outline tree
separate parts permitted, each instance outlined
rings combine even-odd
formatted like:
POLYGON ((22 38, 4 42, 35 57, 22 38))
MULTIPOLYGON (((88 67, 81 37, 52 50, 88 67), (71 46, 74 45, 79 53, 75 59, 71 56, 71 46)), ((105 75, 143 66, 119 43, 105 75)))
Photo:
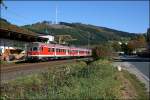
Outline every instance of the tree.
POLYGON ((142 35, 140 35, 136 37, 131 39, 132 40, 128 41, 128 44, 122 44, 121 46, 123 51, 127 54, 129 54, 133 52, 134 51, 136 51, 142 48, 146 48, 147 45, 145 37, 142 35))
POLYGON ((147 36, 148 48, 149 53, 150 51, 150 28, 148 28, 147 32, 147 36))
POLYGON ((138 41, 136 40, 132 40, 128 42, 127 47, 128 51, 127 49, 128 53, 130 53, 136 49, 137 47, 138 49, 138 41))
POLYGON ((124 51, 125 54, 129 54, 132 50, 133 49, 129 48, 127 44, 123 43, 122 45, 121 43, 121 50, 124 51))
POLYGON ((0 4, 2 4, 3 0, 0 0, 0 4))
POLYGON ((121 51, 121 46, 118 42, 114 42, 113 41, 112 46, 114 50, 114 51, 119 52, 117 51, 121 51))
POLYGON ((150 28, 148 28, 147 33, 147 42, 150 42, 150 28))
POLYGON ((2 0, 0 0, 0 5, 2 5, 5 9, 9 8, 4 4, 4 1, 2 0))
POLYGON ((111 57, 113 53, 112 47, 109 45, 102 44, 104 45, 99 45, 93 48, 92 53, 92 54, 94 58, 95 59, 104 58, 111 57))
POLYGON ((139 48, 143 48, 146 47, 147 43, 146 44, 146 39, 143 35, 139 35, 141 36, 138 36, 137 40, 139 43, 139 48))
POLYGON ((62 44, 66 42, 75 40, 77 40, 71 37, 73 36, 69 35, 55 35, 55 41, 59 43, 60 44, 62 44))

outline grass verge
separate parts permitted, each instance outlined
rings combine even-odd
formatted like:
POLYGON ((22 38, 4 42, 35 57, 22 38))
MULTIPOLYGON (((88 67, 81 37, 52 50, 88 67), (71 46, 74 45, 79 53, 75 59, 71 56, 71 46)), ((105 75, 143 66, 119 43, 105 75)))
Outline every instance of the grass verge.
POLYGON ((127 71, 123 71, 123 74, 125 78, 129 80, 136 92, 136 96, 137 94, 136 99, 141 100, 149 100, 149 93, 146 91, 145 84, 138 80, 136 76, 137 75, 132 74, 127 71))
MULTIPOLYGON (((112 66, 110 61, 106 60, 99 60, 94 62, 93 62, 88 65, 84 62, 78 62, 75 64, 68 64, 59 66, 54 69, 49 70, 48 72, 37 74, 32 75, 25 77, 20 78, 10 82, 1 84, 1 98, 2 100, 11 99, 59 99, 78 99, 76 100, 85 99, 118 99, 122 98, 121 90, 122 80, 125 78, 129 79, 129 81, 133 82, 134 86, 137 80, 133 80, 131 75, 126 72, 123 72, 123 76, 126 76, 120 79, 122 79, 121 81, 119 78, 119 73, 116 68, 112 66)), ((144 93, 144 88, 141 88, 141 85, 137 85, 135 88, 139 86, 139 93, 139 98, 146 95, 143 95, 145 94, 140 95, 142 93, 144 93)))

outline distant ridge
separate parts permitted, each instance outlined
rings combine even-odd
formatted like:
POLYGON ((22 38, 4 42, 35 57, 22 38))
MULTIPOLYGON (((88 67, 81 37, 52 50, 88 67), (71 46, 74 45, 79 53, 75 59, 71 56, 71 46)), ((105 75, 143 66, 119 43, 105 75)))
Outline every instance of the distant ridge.
POLYGON ((16 25, 11 24, 11 23, 6 20, 2 18, 0 18, 0 28, 3 29, 12 31, 16 32, 30 35, 35 35, 33 36, 38 35, 39 35, 39 34, 24 28, 20 27, 16 25))
POLYGON ((87 45, 88 40, 89 38, 90 44, 98 44, 110 41, 118 40, 122 40, 131 38, 137 36, 137 34, 133 33, 131 33, 120 31, 117 30, 104 27, 96 26, 87 24, 77 23, 71 23, 61 22, 58 24, 49 24, 49 22, 47 21, 42 21, 44 22, 39 22, 34 24, 28 25, 26 25, 22 26, 22 27, 35 32, 39 32, 44 34, 48 34, 48 33, 52 35, 63 35, 65 34, 73 36, 71 37, 78 39, 75 41, 70 41, 69 43, 77 45, 87 45))
POLYGON ((70 35, 75 39, 77 40, 73 41, 69 41, 70 44, 77 45, 87 45, 89 41, 90 45, 95 45, 103 43, 110 41, 120 41, 127 40, 138 35, 139 34, 125 32, 112 29, 104 27, 96 26, 88 24, 78 23, 73 23, 61 22, 58 24, 52 24, 52 22, 48 21, 37 22, 37 23, 29 25, 25 25, 20 27, 16 25, 11 24, 11 23, 4 19, 0 18, 0 28, 10 29, 11 30, 19 32, 27 33, 33 35, 31 34, 36 34, 38 33, 43 34, 58 35, 70 35))

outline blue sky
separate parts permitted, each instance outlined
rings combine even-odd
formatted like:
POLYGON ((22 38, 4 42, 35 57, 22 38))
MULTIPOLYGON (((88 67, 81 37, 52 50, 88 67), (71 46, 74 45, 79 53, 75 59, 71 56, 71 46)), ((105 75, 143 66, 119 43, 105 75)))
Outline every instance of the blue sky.
POLYGON ((62 21, 65 22, 79 22, 87 24, 91 24, 95 25, 100 26, 111 28, 128 32, 139 33, 146 32, 148 27, 149 27, 149 2, 147 1, 4 1, 5 5, 9 8, 6 11, 3 6, 1 9, 1 17, 6 19, 10 22, 17 25, 21 25, 30 24, 45 20, 51 21, 55 21, 55 12, 56 4, 58 7, 58 22, 62 21))

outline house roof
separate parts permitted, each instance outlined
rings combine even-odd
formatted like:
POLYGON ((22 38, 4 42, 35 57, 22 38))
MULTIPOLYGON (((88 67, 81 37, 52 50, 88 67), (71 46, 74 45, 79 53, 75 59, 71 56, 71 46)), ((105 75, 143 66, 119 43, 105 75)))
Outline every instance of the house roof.
POLYGON ((15 31, 11 29, 5 29, 0 27, 0 34, 1 38, 5 38, 10 39, 23 41, 30 42, 35 42, 36 41, 40 42, 44 41, 42 42, 47 41, 47 38, 39 37, 39 35, 35 33, 36 34, 31 33, 26 31, 27 32, 17 31, 19 30, 16 31, 15 29, 15 31))

